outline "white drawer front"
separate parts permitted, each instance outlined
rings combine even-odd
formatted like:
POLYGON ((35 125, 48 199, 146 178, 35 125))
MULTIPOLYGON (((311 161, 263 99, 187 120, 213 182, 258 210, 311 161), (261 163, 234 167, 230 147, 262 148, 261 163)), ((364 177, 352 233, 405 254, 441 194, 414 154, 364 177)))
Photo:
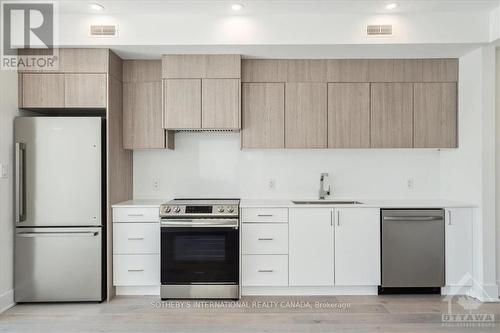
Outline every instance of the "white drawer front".
POLYGON ((243 286, 288 286, 288 255, 242 255, 242 282, 243 286))
POLYGON ((159 222, 159 208, 150 208, 138 207, 136 208, 113 208, 113 222, 159 222))
POLYGON ((279 223, 288 223, 288 208, 242 208, 242 222, 247 223, 263 223, 261 222, 268 223, 272 222, 279 223))
POLYGON ((143 286, 160 285, 160 255, 113 255, 113 280, 115 286, 143 286))
POLYGON ((288 224, 268 223, 269 224, 255 223, 242 224, 242 254, 288 254, 288 224))
POLYGON ((160 230, 159 223, 113 223, 113 254, 160 254, 160 230))

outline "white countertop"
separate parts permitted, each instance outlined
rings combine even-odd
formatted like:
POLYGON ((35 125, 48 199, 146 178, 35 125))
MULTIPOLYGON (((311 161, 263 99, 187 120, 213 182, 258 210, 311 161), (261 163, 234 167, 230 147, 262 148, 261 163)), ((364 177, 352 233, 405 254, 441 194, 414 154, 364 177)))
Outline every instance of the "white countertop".
MULTIPOLYGON (((462 207, 466 208, 471 207, 477 207, 473 204, 441 199, 367 199, 335 198, 332 199, 328 199, 325 201, 330 201, 334 200, 339 201, 358 201, 362 203, 354 205, 330 204, 294 204, 290 199, 242 199, 240 205, 243 208, 250 208, 267 207, 271 208, 310 207, 361 207, 392 208, 458 208, 462 207)), ((301 198, 293 200, 308 201, 319 201, 316 199, 303 199, 301 198)))
MULTIPOLYGON (((298 208, 302 207, 324 207, 328 208, 335 207, 357 207, 396 208, 464 208, 477 207, 474 204, 441 199, 367 199, 333 198, 326 201, 336 200, 337 201, 358 201, 363 204, 352 205, 330 204, 305 204, 303 205, 295 204, 289 199, 241 199, 240 206, 243 208, 287 208, 294 207, 298 208)), ((126 208, 135 207, 158 208, 163 203, 167 202, 170 199, 133 199, 112 205, 113 208, 126 208)), ((316 199, 300 199, 293 200, 308 201, 319 201, 316 199)))

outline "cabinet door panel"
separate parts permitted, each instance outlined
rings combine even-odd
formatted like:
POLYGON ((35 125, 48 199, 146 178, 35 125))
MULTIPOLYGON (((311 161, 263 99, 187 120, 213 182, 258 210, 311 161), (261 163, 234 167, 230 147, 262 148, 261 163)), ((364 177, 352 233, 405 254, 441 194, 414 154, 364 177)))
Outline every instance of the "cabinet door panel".
POLYGON ((458 59, 422 59, 423 65, 423 82, 458 82, 458 59))
POLYGON ((370 148, 370 96, 370 88, 368 83, 330 83, 328 86, 328 148, 370 148))
POLYGON ((473 247, 473 240, 472 236, 473 230, 473 210, 470 208, 454 208, 446 210, 445 245, 445 265, 446 269, 445 273, 447 286, 453 286, 472 285, 471 277, 473 273, 473 261, 472 257, 473 247))
POLYGON ((65 107, 70 108, 105 108, 107 104, 106 95, 107 88, 106 83, 106 74, 65 74, 65 107))
POLYGON ((287 82, 326 82, 327 74, 327 60, 311 59, 299 59, 297 60, 287 60, 288 65, 287 76, 287 82))
POLYGON ((59 63, 59 70, 63 72, 70 73, 108 73, 109 49, 83 48, 61 48, 59 51, 60 62, 59 63))
POLYGON ((241 56, 234 54, 219 54, 215 55, 205 55, 205 78, 218 78, 239 79, 241 76, 241 56))
POLYGON ((334 229, 333 224, 332 209, 324 208, 291 208, 289 211, 289 286, 334 286, 334 229))
POLYGON ((162 78, 175 79, 191 79, 200 78, 204 77, 205 67, 205 55, 164 55, 162 58, 162 78))
POLYGON ((241 66, 241 72, 242 82, 283 82, 283 83, 287 81, 287 76, 288 64, 287 60, 279 59, 243 59, 241 66))
POLYGON ((371 83, 371 148, 411 148, 413 145, 413 83, 371 83))
POLYGON ((369 61, 369 82, 422 82, 422 60, 418 59, 375 59, 369 61))
POLYGON ((414 83, 414 147, 419 148, 446 148, 457 147, 457 88, 456 83, 414 83))
POLYGON ((284 148, 284 127, 285 123, 284 116, 284 98, 285 94, 284 89, 284 83, 243 83, 242 88, 242 115, 243 119, 242 130, 242 148, 284 148))
POLYGON ((286 83, 285 104, 285 148, 327 148, 327 83, 286 83))
POLYGON ((167 129, 201 129, 201 79, 170 79, 164 81, 164 127, 167 129))
POLYGON ((124 138, 124 148, 129 149, 144 149, 165 148, 165 131, 161 124, 162 119, 161 96, 161 82, 125 82, 123 85, 123 97, 124 101, 123 106, 124 138))
POLYGON ((202 128, 213 129, 240 129, 240 79, 204 79, 202 82, 202 128))
POLYGON ((64 74, 48 74, 44 73, 42 74, 22 74, 22 107, 27 108, 52 108, 50 107, 59 108, 64 107, 64 74))
POLYGON ((377 208, 347 208, 345 209, 336 209, 335 244, 335 284, 342 286, 365 285, 379 285, 381 281, 380 229, 380 210, 377 208))
POLYGON ((327 82, 368 82, 368 60, 360 59, 336 59, 334 60, 327 60, 327 82))

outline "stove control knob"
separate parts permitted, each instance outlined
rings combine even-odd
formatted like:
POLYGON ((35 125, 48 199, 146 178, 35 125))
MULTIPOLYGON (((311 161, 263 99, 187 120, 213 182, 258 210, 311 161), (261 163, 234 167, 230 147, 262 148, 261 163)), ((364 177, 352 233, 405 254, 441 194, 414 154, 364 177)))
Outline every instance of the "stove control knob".
POLYGON ((164 206, 164 210, 167 214, 168 213, 171 211, 171 207, 170 206, 166 206, 165 208, 164 206))
POLYGON ((179 208, 181 207, 176 206, 175 208, 174 206, 174 211, 175 213, 179 213, 181 209, 179 208))
POLYGON ((224 208, 223 207, 219 207, 218 210, 219 213, 223 213, 224 212, 224 208))
POLYGON ((230 213, 233 213, 234 212, 234 208, 232 207, 230 207, 226 210, 230 213))

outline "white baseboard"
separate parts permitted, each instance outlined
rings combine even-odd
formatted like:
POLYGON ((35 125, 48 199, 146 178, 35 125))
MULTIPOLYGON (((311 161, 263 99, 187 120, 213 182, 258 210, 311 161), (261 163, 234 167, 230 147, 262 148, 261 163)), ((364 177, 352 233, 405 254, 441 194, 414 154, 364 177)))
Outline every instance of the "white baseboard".
POLYGON ((242 296, 317 296, 324 296, 347 295, 378 295, 378 286, 344 286, 322 287, 292 287, 288 286, 282 287, 266 287, 242 286, 242 296))
POLYGON ((472 286, 466 286, 453 285, 449 286, 446 286, 441 288, 441 295, 459 296, 460 295, 470 295, 471 293, 472 286))
POLYGON ((470 296, 476 298, 482 302, 498 302, 500 301, 499 296, 499 290, 498 285, 494 284, 486 284, 488 285, 483 285, 479 286, 475 285, 471 290, 470 296))
POLYGON ((11 288, 11 290, 9 290, 0 295, 0 313, 1 313, 7 310, 15 305, 14 298, 14 292, 11 288))
POLYGON ((160 296, 160 286, 116 286, 116 295, 119 296, 137 296, 141 295, 148 296, 160 296))

